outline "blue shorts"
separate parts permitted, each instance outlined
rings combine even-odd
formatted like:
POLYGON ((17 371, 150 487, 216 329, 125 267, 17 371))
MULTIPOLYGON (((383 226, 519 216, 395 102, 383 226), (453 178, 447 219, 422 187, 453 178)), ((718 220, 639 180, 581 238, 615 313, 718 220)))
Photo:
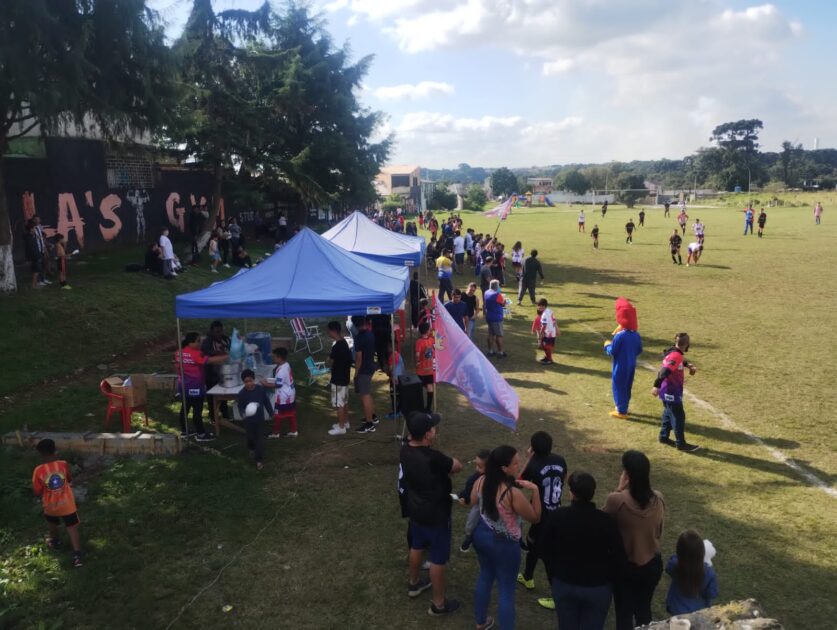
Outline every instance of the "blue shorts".
POLYGON ((451 541, 451 525, 449 520, 448 525, 441 527, 434 527, 422 525, 417 523, 410 519, 411 549, 416 550, 428 550, 429 561, 433 564, 439 565, 443 565, 447 563, 450 557, 451 541))

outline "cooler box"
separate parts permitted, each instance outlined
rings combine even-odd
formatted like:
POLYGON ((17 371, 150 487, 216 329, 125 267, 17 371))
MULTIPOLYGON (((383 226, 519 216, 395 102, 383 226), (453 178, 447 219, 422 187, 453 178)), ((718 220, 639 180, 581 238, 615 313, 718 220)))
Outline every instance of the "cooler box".
POLYGON ((257 345, 261 354, 263 363, 268 364, 272 364, 272 343, 271 334, 266 332, 253 332, 246 335, 246 343, 257 345))

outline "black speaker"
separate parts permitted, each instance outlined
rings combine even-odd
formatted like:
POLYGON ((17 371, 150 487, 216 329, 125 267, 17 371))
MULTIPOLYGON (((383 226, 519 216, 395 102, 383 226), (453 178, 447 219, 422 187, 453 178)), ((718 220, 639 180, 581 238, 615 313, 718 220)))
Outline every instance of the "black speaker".
POLYGON ((401 374, 398 379, 397 394, 399 399, 401 412, 407 417, 412 411, 423 411, 425 407, 422 381, 415 374, 401 374))

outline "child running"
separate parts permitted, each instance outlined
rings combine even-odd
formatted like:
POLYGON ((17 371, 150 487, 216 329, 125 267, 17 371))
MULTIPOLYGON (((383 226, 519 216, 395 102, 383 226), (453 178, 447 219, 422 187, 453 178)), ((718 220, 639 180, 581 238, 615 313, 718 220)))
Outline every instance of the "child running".
POLYGON ((757 220, 758 226, 758 237, 762 238, 765 225, 767 219, 767 215, 763 207, 761 210, 757 220))
POLYGON ((274 372, 274 379, 272 383, 266 380, 262 384, 276 390, 274 409, 274 424, 272 433, 267 438, 276 439, 281 437, 281 425, 286 418, 289 422, 290 430, 285 437, 294 438, 298 437, 297 419, 295 397, 295 387, 291 367, 287 361, 288 349, 280 347, 273 350, 273 354, 276 365, 274 372))
POLYGON ((672 260, 674 264, 682 265, 682 258, 680 253, 682 242, 682 237, 675 228, 669 240, 672 260))
POLYGON ((660 443, 675 447, 681 451, 690 453, 698 450, 700 446, 689 444, 685 439, 685 426, 686 414, 683 406, 684 370, 688 368, 690 375, 696 374, 696 367, 685 360, 684 355, 690 348, 690 339, 688 333, 682 332, 675 335, 675 345, 667 350, 652 389, 652 395, 660 398, 663 404, 663 409, 661 427, 659 438, 660 443), (673 429, 675 436, 675 441, 670 440, 670 434, 673 429))
POLYGON ((671 615, 688 614, 712 606, 712 600, 719 596, 716 573, 711 565, 705 561, 706 548, 704 541, 698 532, 688 529, 678 537, 675 554, 671 556, 664 570, 672 578, 666 599, 666 610, 671 615))
POLYGON ((591 237, 593 240, 593 246, 594 250, 599 250, 599 229, 597 223, 591 231, 591 237))
MULTIPOLYGON (((469 506, 473 487, 476 481, 485 474, 485 467, 490 454, 490 450, 484 449, 478 452, 474 460, 474 472, 467 480, 463 489, 459 494, 459 504, 465 506, 469 506)), ((468 552, 472 544, 473 538, 473 533, 480 519, 480 512, 479 505, 472 505, 466 519, 465 530, 465 537, 459 548, 460 552, 468 552)))
POLYGON ((82 567, 83 563, 78 526, 80 522, 71 485, 72 478, 69 466, 65 460, 57 460, 55 442, 49 438, 38 441, 36 448, 43 462, 34 469, 32 479, 34 495, 41 497, 44 517, 48 524, 49 536, 46 541, 49 548, 54 550, 60 548, 59 524, 63 522, 73 548, 73 566, 77 568, 82 567))
POLYGON ((627 236, 626 239, 626 244, 633 242, 632 238, 632 234, 636 226, 635 225, 632 218, 626 223, 625 228, 627 236))
POLYGON ((239 412, 242 418, 246 434, 246 443, 249 452, 254 459, 257 470, 262 470, 264 454, 264 428, 265 412, 270 412, 271 408, 268 395, 263 385, 256 383, 254 370, 246 369, 241 373, 241 379, 244 387, 238 393, 236 401, 239 412))
POLYGON ((543 349, 545 356, 538 361, 544 365, 553 365, 552 355, 555 343, 556 337, 560 335, 560 331, 552 311, 548 307, 548 302, 545 298, 541 298, 538 303, 537 308, 538 318, 537 322, 538 326, 537 332, 539 343, 539 347, 543 349))

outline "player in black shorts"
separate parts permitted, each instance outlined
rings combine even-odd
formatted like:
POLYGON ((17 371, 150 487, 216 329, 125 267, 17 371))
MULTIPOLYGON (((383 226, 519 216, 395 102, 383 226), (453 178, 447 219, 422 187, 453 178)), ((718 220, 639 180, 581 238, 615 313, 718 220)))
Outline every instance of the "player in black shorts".
POLYGON ((632 243, 632 234, 636 226, 635 225, 632 218, 631 218, 625 227, 627 235, 626 243, 632 243))
POLYGON ((671 203, 667 202, 664 205, 664 217, 669 217, 670 215, 670 204, 671 203))
POLYGON ((591 231, 591 237, 593 240, 593 246, 595 250, 598 250, 599 244, 599 230, 598 225, 594 225, 594 227, 591 231))
POLYGON ((682 258, 680 253, 680 249, 682 244, 682 238, 675 228, 672 235, 669 240, 670 242, 670 248, 672 260, 674 264, 682 265, 682 258))
POLYGON ((639 226, 644 226, 644 223, 646 214, 643 208, 639 213, 639 226))
MULTIPOLYGON (((530 438, 529 460, 520 478, 531 482, 539 487, 541 504, 541 523, 560 506, 563 488, 567 473, 567 464, 562 456, 552 452, 553 440, 549 434, 543 431, 538 431, 530 438)), ((534 589, 534 573, 539 557, 539 524, 535 524, 530 527, 527 537, 528 551, 523 572, 518 577, 518 582, 528 590, 534 589)))
POLYGON ((758 237, 762 239, 763 232, 767 219, 767 215, 763 207, 757 219, 758 227, 758 237))

